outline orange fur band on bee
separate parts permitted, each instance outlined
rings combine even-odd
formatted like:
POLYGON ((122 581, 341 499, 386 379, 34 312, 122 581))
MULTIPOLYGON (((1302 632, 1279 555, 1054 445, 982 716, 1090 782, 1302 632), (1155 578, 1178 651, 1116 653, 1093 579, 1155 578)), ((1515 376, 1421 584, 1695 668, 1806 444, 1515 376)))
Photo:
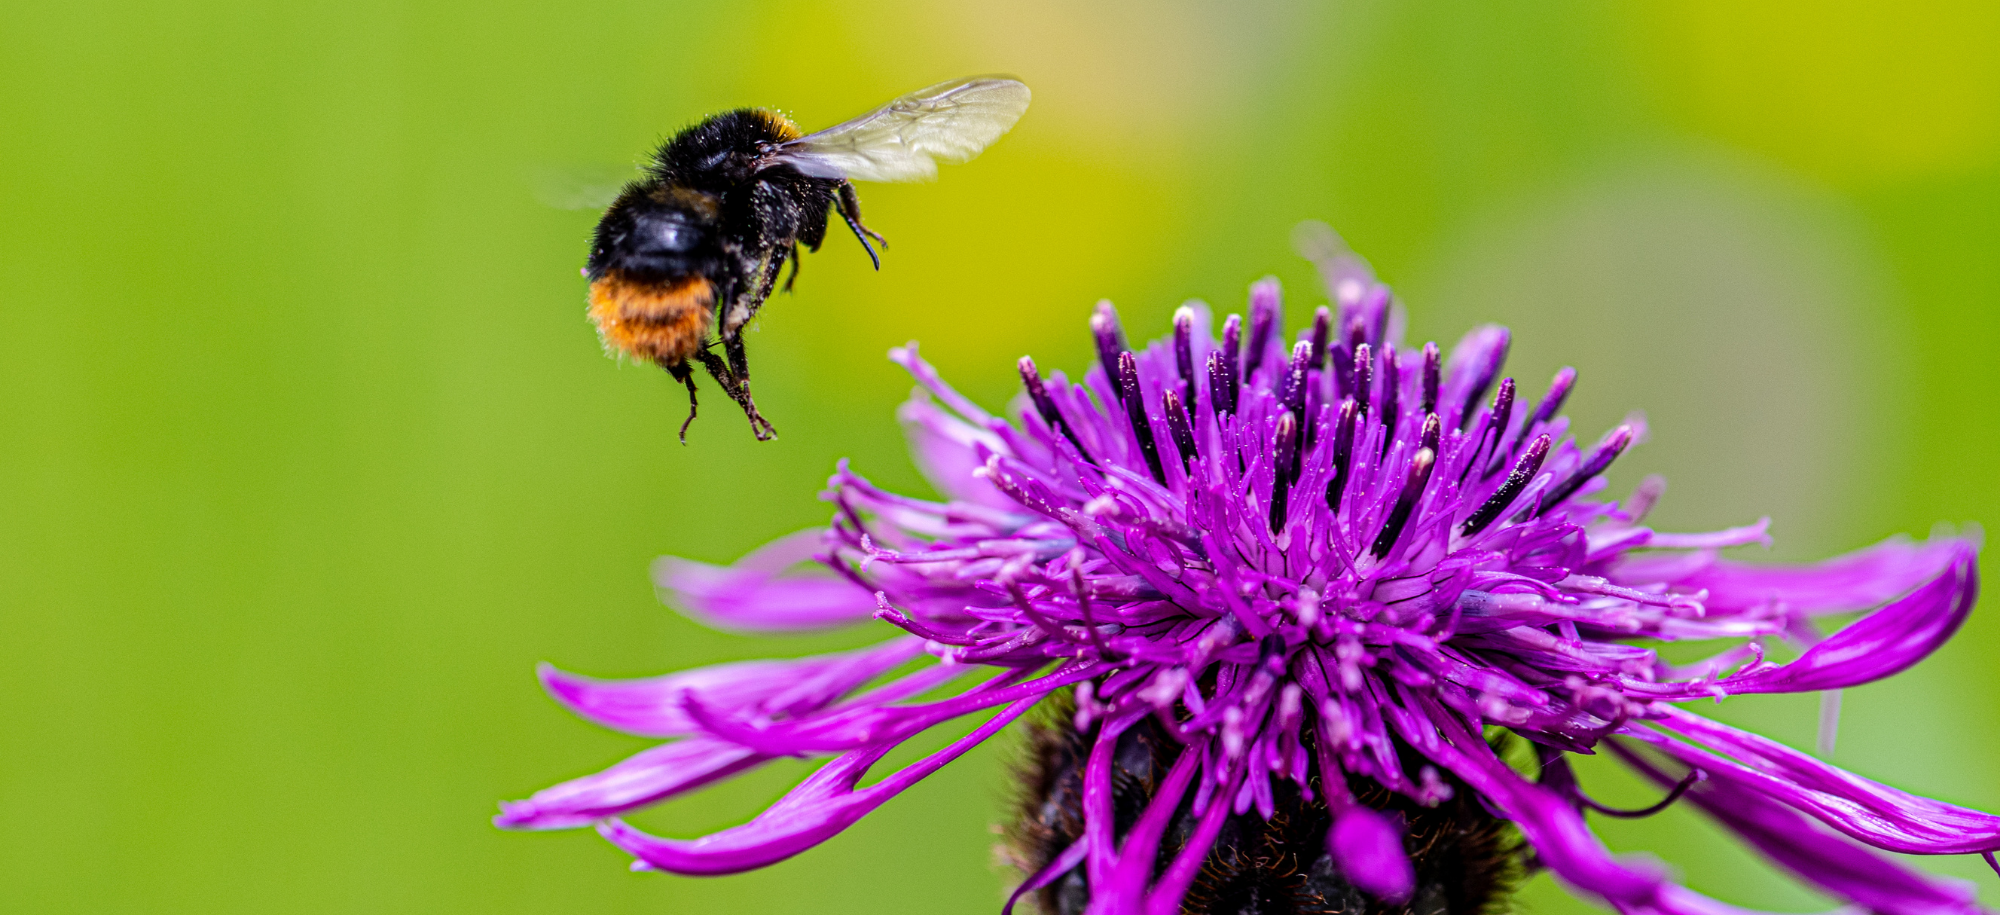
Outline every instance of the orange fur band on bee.
POLYGON ((698 276, 667 284, 641 283, 613 273, 591 283, 589 315, 597 327, 607 350, 617 350, 651 363, 678 364, 695 354, 705 342, 713 320, 714 288, 708 279, 698 276))

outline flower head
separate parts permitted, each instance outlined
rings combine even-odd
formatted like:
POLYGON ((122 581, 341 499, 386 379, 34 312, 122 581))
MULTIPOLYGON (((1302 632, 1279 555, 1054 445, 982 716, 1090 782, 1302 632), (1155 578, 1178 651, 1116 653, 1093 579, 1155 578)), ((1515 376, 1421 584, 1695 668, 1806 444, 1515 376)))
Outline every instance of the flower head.
POLYGON ((1416 888, 1402 833, 1376 794, 1428 809, 1464 792, 1515 827, 1536 861, 1581 893, 1632 913, 1738 913, 1677 885, 1656 867, 1612 856, 1588 829, 1567 754, 1607 750, 1715 818, 1797 876, 1874 913, 1978 912, 1970 888, 1924 875, 1876 852, 1975 853, 2000 848, 2000 818, 1901 792, 1681 707, 1731 694, 1839 690, 1904 670, 1950 638, 1974 605, 1976 547, 1968 540, 1894 541, 1810 567, 1749 566, 1719 556, 1721 548, 1764 541, 1766 522, 1702 535, 1655 532, 1641 522, 1662 488, 1652 479, 1618 502, 1603 498, 1605 469, 1645 433, 1636 417, 1587 445, 1571 438, 1562 408, 1576 375, 1567 369, 1535 392, 1502 375, 1510 336, 1501 327, 1476 328, 1452 349, 1403 346, 1390 293, 1351 259, 1329 267, 1333 300, 1289 346, 1276 282, 1252 286, 1248 322, 1231 314, 1216 335, 1205 307, 1181 308, 1169 337, 1132 350, 1107 303, 1090 318, 1100 357, 1080 384, 1021 360, 1020 420, 998 418, 950 389, 910 347, 891 353, 923 386, 902 412, 920 462, 947 499, 933 502, 885 492, 842 465, 831 481, 832 526, 779 541, 728 568, 665 560, 660 580, 692 614, 721 627, 765 632, 876 619, 903 631, 872 649, 808 658, 728 664, 639 681, 599 681, 544 668, 548 690, 580 714, 612 728, 673 741, 503 808, 503 827, 595 826, 644 868, 711 875, 767 866, 825 840, 1061 690, 1072 697, 1082 745, 1079 834, 1030 873, 1024 893, 1081 874, 1090 912, 1176 913, 1231 818, 1272 817, 1283 797, 1303 797, 1325 814, 1321 868, 1386 904, 1405 902, 1416 888), (689 841, 649 836, 616 816, 786 755, 833 758, 748 824, 689 841), (1141 810, 1122 817, 1112 810, 1119 738, 1141 727, 1170 744, 1141 810), (864 788, 859 780, 888 751, 937 724, 992 711, 971 734, 864 788), (1724 639, 1731 646, 1695 665, 1669 665, 1643 643, 1724 639), (1534 748, 1533 776, 1503 759, 1503 732, 1534 748), (1822 638, 1815 618, 1866 610, 1868 615, 1822 638), (1779 639, 1801 649, 1786 663, 1765 656, 1779 639))

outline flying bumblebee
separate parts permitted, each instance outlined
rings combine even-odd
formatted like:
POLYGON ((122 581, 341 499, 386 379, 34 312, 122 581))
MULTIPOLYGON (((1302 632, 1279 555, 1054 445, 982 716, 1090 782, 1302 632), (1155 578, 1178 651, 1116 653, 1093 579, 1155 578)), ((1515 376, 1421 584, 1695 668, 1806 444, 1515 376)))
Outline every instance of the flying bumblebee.
POLYGON ((692 362, 699 362, 745 413, 759 441, 776 436, 750 396, 742 329, 768 298, 788 260, 787 292, 796 278, 800 244, 816 252, 825 237, 830 211, 838 212, 879 270, 875 246, 887 243, 862 222, 853 181, 907 182, 933 179, 937 161, 969 161, 1013 126, 1029 104, 1030 92, 1022 82, 1001 78, 966 78, 938 84, 904 96, 857 118, 808 135, 774 109, 746 108, 715 115, 672 136, 657 150, 642 179, 627 184, 597 225, 588 264, 589 313, 607 349, 658 364, 688 389, 691 411, 681 427, 682 442, 697 408, 692 362))

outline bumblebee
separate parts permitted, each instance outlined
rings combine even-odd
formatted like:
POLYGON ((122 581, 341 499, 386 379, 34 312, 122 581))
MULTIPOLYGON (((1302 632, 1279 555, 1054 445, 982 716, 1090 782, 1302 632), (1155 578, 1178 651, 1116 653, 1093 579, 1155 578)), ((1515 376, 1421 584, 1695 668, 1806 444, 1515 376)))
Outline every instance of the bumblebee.
MULTIPOLYGON (((1289 779, 1273 782, 1275 815, 1267 821, 1254 811, 1228 818, 1181 905, 1181 915, 1485 915, 1502 910, 1527 870, 1527 854, 1512 828, 1484 809, 1473 790, 1454 781, 1451 799, 1427 808, 1365 779, 1351 779, 1348 786, 1359 802, 1400 817, 1416 880, 1413 897, 1404 905, 1383 904, 1343 878, 1323 846, 1331 818, 1323 802, 1308 800, 1289 779)), ((1025 876, 1038 873, 1083 834, 1083 770, 1091 749, 1091 737, 1073 727, 1074 699, 1062 697, 1034 719, 1017 770, 1019 793, 1005 853, 1025 876)), ((1158 721, 1148 718, 1119 735, 1112 766, 1114 834, 1119 841, 1134 826, 1182 749, 1158 721)), ((1027 896, 1044 915, 1083 915, 1093 899, 1084 867, 1078 866, 1027 896)), ((1156 868, 1165 868, 1195 829, 1191 798, 1184 801, 1166 830, 1156 868)))
POLYGON ((644 177, 625 186, 598 223, 585 274, 590 281, 588 313, 608 350, 658 364, 689 390, 690 411, 680 430, 682 443, 698 409, 692 363, 699 362, 745 413, 758 440, 775 438, 775 429, 759 413, 751 396, 742 329, 767 300, 788 262, 787 292, 796 278, 800 246, 816 251, 824 239, 831 211, 839 214, 879 270, 883 238, 863 224, 853 181, 920 181, 936 177, 936 160, 967 162, 1011 128, 1029 105, 1029 88, 1012 79, 968 77, 917 90, 853 120, 807 135, 772 109, 746 108, 715 115, 670 137, 655 153, 644 177))

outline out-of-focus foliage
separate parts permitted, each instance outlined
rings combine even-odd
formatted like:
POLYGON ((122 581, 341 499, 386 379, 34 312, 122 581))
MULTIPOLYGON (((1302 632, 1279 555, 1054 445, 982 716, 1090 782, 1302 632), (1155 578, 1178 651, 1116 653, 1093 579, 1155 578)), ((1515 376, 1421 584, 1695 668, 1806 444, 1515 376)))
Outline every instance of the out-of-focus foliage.
MULTIPOLYGON (((1659 521, 1692 530, 1775 516, 1781 556, 1827 555, 1899 531, 2000 517, 2000 362, 2000 17, 1990 4, 1547 4, 1501 13, 1489 4, 951 3, 587 4, 104 2, 15 4, 0 12, 0 705, 0 910, 28 912, 979 912, 998 908, 988 829, 1005 805, 1003 750, 957 764, 829 845, 762 873, 708 881, 625 874, 622 856, 587 834, 509 835, 486 825, 494 802, 609 763, 638 744, 582 724, 538 695, 533 662, 624 676, 771 652, 769 645, 705 632, 655 604, 645 569, 662 552, 719 561, 826 516, 814 494, 839 455, 897 487, 917 486, 890 413, 909 385, 881 354, 912 337, 964 390, 997 407, 1013 395, 1015 356, 1076 371, 1087 363, 1086 308, 1109 296, 1136 337, 1155 335, 1186 296, 1234 309, 1258 275, 1285 279, 1297 324, 1321 295, 1286 240, 1300 218, 1330 221, 1402 292, 1416 333, 1450 340, 1476 320, 1516 327, 1515 370, 1532 390, 1566 362, 1583 374, 1573 409, 1587 436, 1637 407, 1649 411, 1654 440, 1621 461, 1614 487, 1659 470, 1674 482, 1659 521), (783 438, 759 446, 719 396, 680 447, 681 396, 658 370, 606 361, 584 320, 580 266, 593 214, 537 204, 536 175, 625 164, 674 128, 725 106, 778 104, 810 130, 937 79, 1009 71, 1035 87, 1035 105, 1009 138, 932 186, 863 187, 867 216, 894 243, 879 274, 838 230, 750 338, 760 401, 783 438)), ((1988 608, 1940 658, 1895 682, 1850 691, 1837 760, 1869 775, 1988 809, 2000 807, 1994 716, 2000 624, 1988 608)), ((1816 905, 1686 812, 1604 828, 1616 847, 1668 850, 1695 887, 1741 904, 1802 909, 1816 905)), ((683 836, 735 823, 803 771, 795 765, 667 806, 643 822, 683 836)), ((1735 700, 1721 713, 1810 748, 1812 703, 1735 700)), ((1582 778, 1614 803, 1647 794, 1603 768, 1582 778)), ((1544 880, 1528 890, 1536 912, 1587 912, 1544 880)), ((836 634, 798 641, 799 652, 856 641, 836 634)))

